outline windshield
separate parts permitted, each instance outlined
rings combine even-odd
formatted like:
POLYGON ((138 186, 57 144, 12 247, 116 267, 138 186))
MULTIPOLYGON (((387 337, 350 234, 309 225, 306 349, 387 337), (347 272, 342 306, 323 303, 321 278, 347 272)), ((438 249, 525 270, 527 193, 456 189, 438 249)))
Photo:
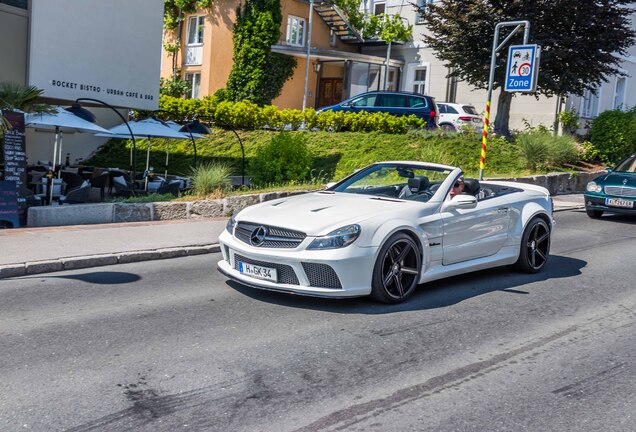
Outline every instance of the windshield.
POLYGON ((635 173, 636 171, 636 154, 634 154, 622 162, 616 167, 614 171, 621 172, 626 172, 635 173))
POLYGON ((440 185, 452 171, 447 169, 405 164, 377 164, 366 168, 332 187, 332 191, 402 199, 423 202, 429 201, 440 185))

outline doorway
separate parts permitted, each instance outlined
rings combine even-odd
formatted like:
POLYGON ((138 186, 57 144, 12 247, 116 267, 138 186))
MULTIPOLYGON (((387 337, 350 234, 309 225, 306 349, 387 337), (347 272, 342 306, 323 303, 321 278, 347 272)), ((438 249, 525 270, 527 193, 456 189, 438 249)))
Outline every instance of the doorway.
POLYGON ((319 108, 336 104, 342 101, 343 87, 343 78, 324 78, 320 80, 320 89, 319 108))

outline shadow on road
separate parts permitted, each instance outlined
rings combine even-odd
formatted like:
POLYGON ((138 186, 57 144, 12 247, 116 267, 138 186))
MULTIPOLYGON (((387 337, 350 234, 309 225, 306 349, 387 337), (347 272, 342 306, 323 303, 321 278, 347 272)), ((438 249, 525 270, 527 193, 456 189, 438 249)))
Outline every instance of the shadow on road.
POLYGON ((24 277, 20 279, 40 279, 44 278, 51 279, 68 279, 81 281, 93 284, 111 285, 118 284, 123 284, 135 282, 141 279, 139 275, 127 272, 105 271, 99 272, 89 272, 80 274, 66 275, 58 276, 60 275, 49 275, 45 276, 41 275, 36 275, 24 277))
POLYGON ((248 287, 229 280, 228 285, 240 293, 253 299, 283 306, 347 314, 383 314, 407 311, 433 309, 447 307, 461 302, 467 299, 496 291, 500 291, 517 295, 532 295, 529 291, 522 289, 525 285, 548 280, 571 277, 581 274, 581 269, 587 265, 586 261, 569 257, 551 255, 544 271, 534 274, 518 273, 506 267, 502 267, 470 273, 420 285, 412 296, 403 303, 395 305, 387 305, 374 302, 365 297, 349 299, 330 299, 309 297, 266 291, 248 287))

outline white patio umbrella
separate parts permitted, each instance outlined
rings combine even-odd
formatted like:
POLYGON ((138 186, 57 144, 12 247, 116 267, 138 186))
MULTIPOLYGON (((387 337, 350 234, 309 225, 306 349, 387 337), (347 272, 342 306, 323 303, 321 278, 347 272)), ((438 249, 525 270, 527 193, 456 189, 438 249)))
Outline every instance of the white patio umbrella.
MULTIPOLYGON (((52 169, 55 173, 56 165, 61 165, 62 145, 62 133, 65 131, 99 134, 97 133, 107 133, 108 131, 100 126, 85 120, 64 109, 62 106, 55 106, 55 113, 27 113, 25 116, 25 126, 28 127, 54 131, 55 133, 54 151, 52 163, 52 169)), ((53 193, 53 187, 49 187, 49 202, 51 202, 53 193)), ((60 175, 58 172, 58 179, 60 175)))
MULTIPOLYGON (((190 139, 189 134, 183 133, 173 129, 161 121, 154 118, 148 118, 140 121, 130 121, 128 123, 135 137, 144 138, 148 138, 146 166, 146 174, 149 170, 150 148, 150 138, 159 138, 190 139)), ((130 137, 130 132, 124 123, 109 129, 106 134, 99 134, 96 136, 104 136, 120 138, 130 137)), ((169 159, 166 157, 166 166, 169 159)), ((146 178, 146 188, 147 186, 147 176, 146 178)))

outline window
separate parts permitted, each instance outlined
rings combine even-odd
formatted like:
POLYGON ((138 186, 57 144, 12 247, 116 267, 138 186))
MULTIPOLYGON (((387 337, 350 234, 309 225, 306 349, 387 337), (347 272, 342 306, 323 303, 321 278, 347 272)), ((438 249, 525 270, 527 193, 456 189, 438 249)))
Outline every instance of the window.
POLYGON ((297 46, 304 46, 305 34, 305 19, 289 15, 287 23, 287 32, 286 41, 288 45, 297 46))
POLYGON ((386 94, 382 94, 380 98, 379 103, 375 106, 388 107, 395 107, 402 108, 406 107, 407 98, 403 95, 386 94))
POLYGON ((620 109, 625 110, 625 101, 626 81, 625 77, 617 77, 616 82, 614 98, 614 102, 613 109, 620 109))
POLYGON ((368 95, 359 98, 352 101, 351 105, 355 107, 371 107, 375 106, 375 102, 377 97, 377 95, 368 95))
POLYGON ((384 14, 386 10, 386 3, 382 2, 377 2, 379 3, 374 3, 374 9, 373 14, 376 15, 384 14))
POLYGON ((425 22, 424 18, 427 5, 428 5, 432 4, 434 0, 417 0, 417 7, 419 8, 417 12, 416 13, 416 17, 415 24, 422 24, 425 22))
POLYGON ((187 45, 198 45, 203 44, 204 18, 204 16, 193 16, 188 19, 188 30, 187 45))
POLYGON ((414 71, 413 92, 421 94, 426 94, 426 86, 427 68, 419 68, 414 71))
POLYGON ((186 98, 196 99, 200 98, 200 89, 201 73, 187 73, 185 76, 185 80, 189 82, 191 85, 190 95, 186 95, 186 98))
POLYGON ((412 108, 423 108, 427 107, 427 102, 425 98, 411 96, 410 98, 409 96, 409 107, 412 108))
POLYGON ((599 99, 599 94, 600 89, 596 88, 594 91, 588 90, 585 91, 582 101, 581 116, 589 118, 595 117, 598 115, 599 99))

